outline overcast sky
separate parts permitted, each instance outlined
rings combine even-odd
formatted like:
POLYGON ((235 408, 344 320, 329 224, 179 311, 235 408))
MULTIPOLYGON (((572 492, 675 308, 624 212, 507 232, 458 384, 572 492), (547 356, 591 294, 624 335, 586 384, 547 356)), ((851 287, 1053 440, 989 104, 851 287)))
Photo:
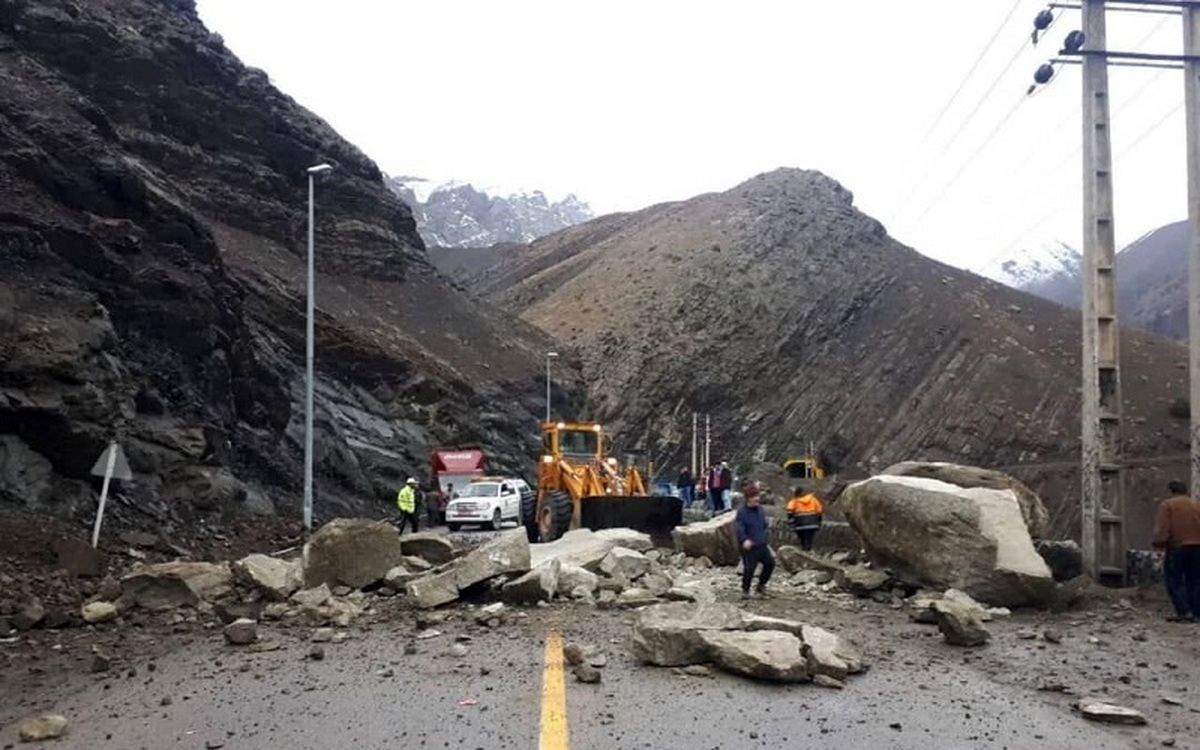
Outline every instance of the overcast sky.
MULTIPOLYGON (((853 191, 859 207, 883 221, 894 236, 931 256, 974 270, 1023 248, 1061 241, 1080 244, 1079 69, 1068 68, 1044 91, 1021 101, 1035 69, 1079 23, 1077 12, 1066 12, 1043 45, 1023 47, 1041 2, 1007 0, 897 2, 893 0, 747 0, 712 2, 693 0, 544 0, 380 2, 365 0, 198 0, 201 16, 247 64, 265 69, 275 84, 331 123, 390 173, 461 179, 484 185, 576 193, 601 214, 728 188, 762 171, 785 165, 821 169, 853 191), (995 43, 944 118, 937 117, 996 32, 995 43)), ((1112 74, 1118 238, 1123 244, 1164 223, 1186 217, 1182 74, 1175 72, 1115 70, 1112 74)), ((1110 13, 1110 48, 1179 52, 1182 32, 1178 18, 1110 13)))

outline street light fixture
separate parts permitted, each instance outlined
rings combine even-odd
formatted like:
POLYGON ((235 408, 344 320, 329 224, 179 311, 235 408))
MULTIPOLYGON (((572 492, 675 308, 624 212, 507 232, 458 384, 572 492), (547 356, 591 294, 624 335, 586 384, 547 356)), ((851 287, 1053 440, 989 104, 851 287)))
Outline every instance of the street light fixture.
POLYGON ((552 351, 546 353, 546 422, 549 423, 551 419, 551 360, 558 358, 558 353, 552 351))
POLYGON ((307 168, 308 180, 308 212, 306 354, 305 411, 304 482, 303 517, 305 529, 311 531, 313 511, 313 402, 314 380, 314 306, 315 294, 314 265, 314 214, 315 176, 331 171, 334 167, 326 162, 307 168))

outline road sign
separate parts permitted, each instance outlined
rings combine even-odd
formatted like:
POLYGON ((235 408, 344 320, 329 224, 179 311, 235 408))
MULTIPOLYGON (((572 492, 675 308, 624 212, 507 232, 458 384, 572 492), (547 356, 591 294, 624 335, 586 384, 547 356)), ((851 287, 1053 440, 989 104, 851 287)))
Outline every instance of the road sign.
POLYGON ((118 443, 112 442, 101 454, 90 471, 93 476, 102 477, 108 475, 112 478, 129 481, 133 478, 132 473, 123 451, 118 443), (111 469, 109 469, 109 453, 115 453, 111 469))

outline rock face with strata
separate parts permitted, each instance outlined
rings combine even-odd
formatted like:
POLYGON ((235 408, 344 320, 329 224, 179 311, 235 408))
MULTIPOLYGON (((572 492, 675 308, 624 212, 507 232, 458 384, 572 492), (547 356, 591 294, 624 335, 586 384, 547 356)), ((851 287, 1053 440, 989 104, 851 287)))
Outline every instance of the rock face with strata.
POLYGON ((875 564, 893 571, 897 576, 935 588, 959 588, 984 603, 1006 606, 1032 605, 1049 601, 1055 585, 1049 569, 1035 549, 1014 493, 1007 490, 967 489, 935 480, 911 477, 879 476, 849 486, 839 502, 875 564))
POLYGON ((309 587, 325 584, 360 588, 383 579, 392 568, 401 563, 404 557, 400 537, 395 528, 386 522, 361 519, 336 519, 319 528, 304 546, 302 561, 304 584, 309 587))

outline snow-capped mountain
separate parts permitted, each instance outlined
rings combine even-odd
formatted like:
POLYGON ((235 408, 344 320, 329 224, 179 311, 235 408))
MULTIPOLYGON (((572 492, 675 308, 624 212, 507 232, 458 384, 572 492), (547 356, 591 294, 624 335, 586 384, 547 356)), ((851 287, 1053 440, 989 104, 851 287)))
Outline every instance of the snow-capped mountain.
POLYGON ((438 182, 415 177, 402 176, 389 178, 389 185, 413 210, 420 234, 428 246, 455 247, 484 247, 507 242, 526 243, 558 230, 592 219, 593 214, 589 206, 572 194, 553 202, 540 190, 502 195, 458 181, 438 182))
POLYGON ((1059 281, 1077 278, 1082 258, 1079 250, 1060 241, 1040 248, 1026 248, 1003 260, 996 260, 978 271, 982 275, 1011 287, 1037 294, 1041 288, 1054 285, 1059 281))

